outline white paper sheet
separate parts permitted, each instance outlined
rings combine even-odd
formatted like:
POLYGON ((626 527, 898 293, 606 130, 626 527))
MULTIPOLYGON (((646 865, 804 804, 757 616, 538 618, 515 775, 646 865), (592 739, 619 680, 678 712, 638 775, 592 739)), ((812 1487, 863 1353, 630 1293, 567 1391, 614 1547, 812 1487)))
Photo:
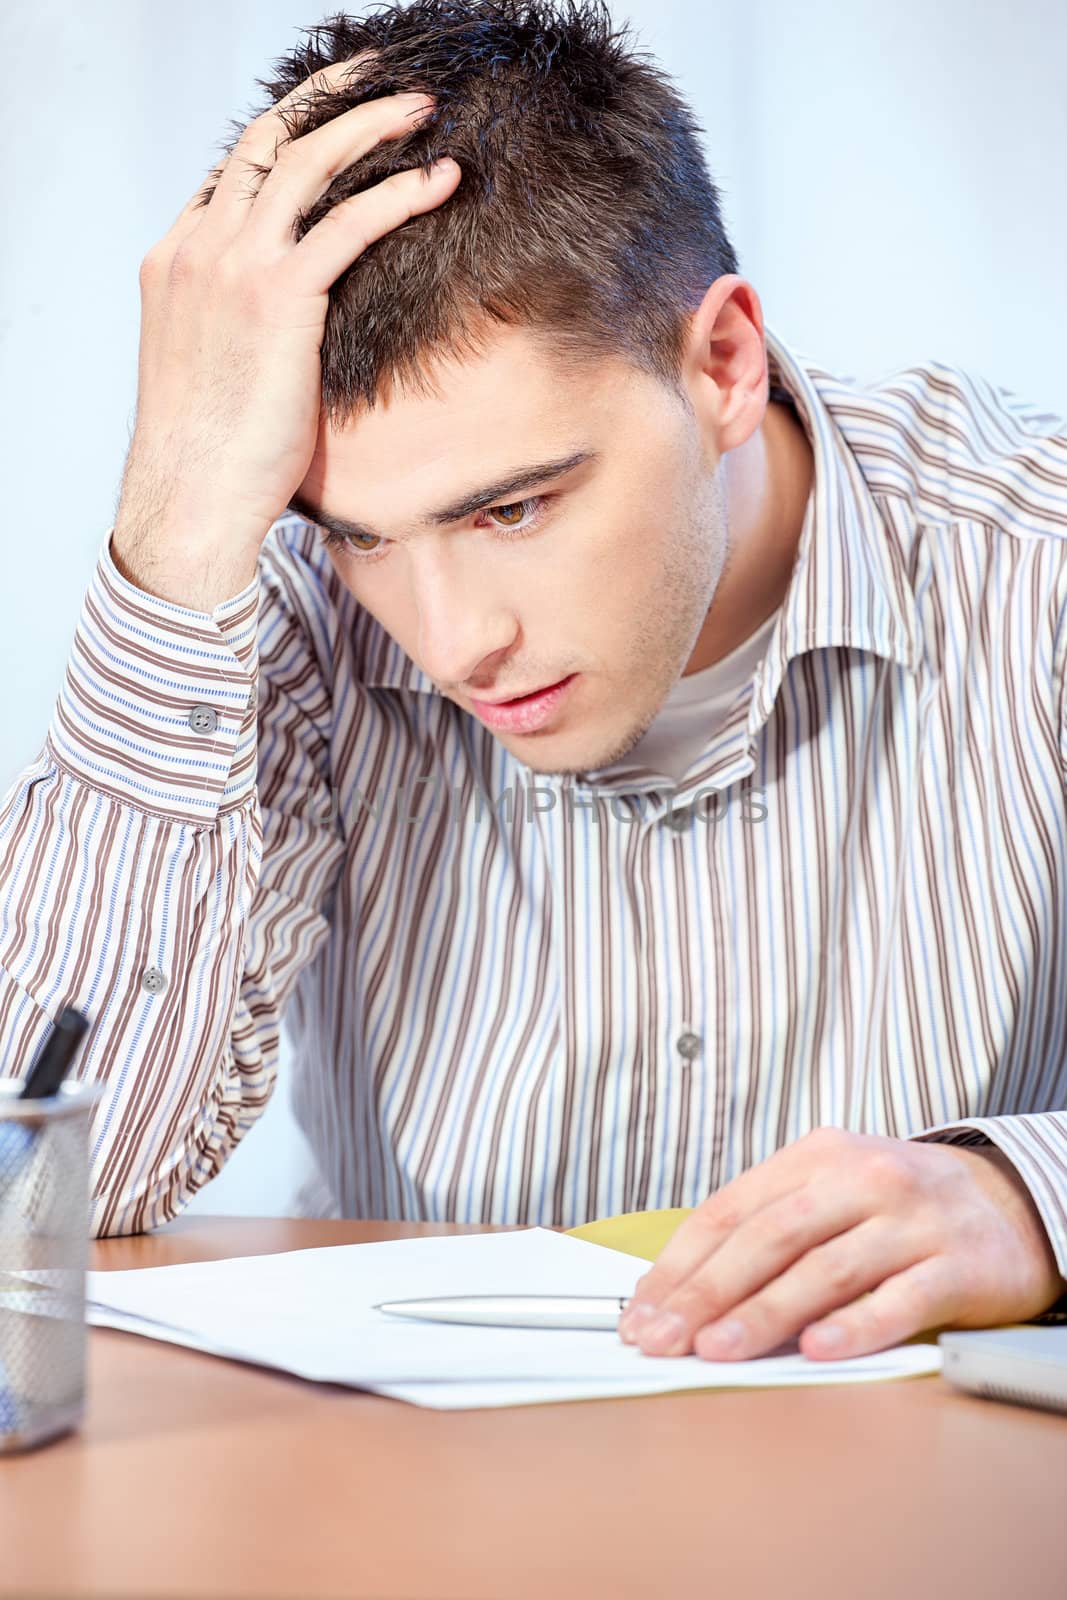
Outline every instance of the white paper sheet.
POLYGON ((374 1302, 442 1294, 630 1294, 648 1263, 541 1227, 496 1234, 446 1236, 310 1249, 173 1266, 87 1274, 88 1321, 325 1381, 355 1386, 437 1409, 500 1406, 701 1388, 871 1381, 940 1371, 941 1353, 936 1343, 908 1345, 843 1362, 811 1362, 793 1348, 753 1361, 715 1363, 696 1357, 648 1357, 620 1340, 615 1330, 507 1329, 410 1321, 372 1310, 374 1302))

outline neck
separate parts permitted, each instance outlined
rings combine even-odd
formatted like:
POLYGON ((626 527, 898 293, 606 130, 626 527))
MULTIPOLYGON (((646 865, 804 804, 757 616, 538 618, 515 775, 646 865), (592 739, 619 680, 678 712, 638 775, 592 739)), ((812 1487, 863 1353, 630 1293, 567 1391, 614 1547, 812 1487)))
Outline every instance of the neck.
POLYGON ((790 406, 770 402, 760 426, 746 442, 721 459, 729 542, 723 573, 683 677, 718 662, 748 638, 780 606, 789 585, 813 480, 813 455, 808 438, 790 406))

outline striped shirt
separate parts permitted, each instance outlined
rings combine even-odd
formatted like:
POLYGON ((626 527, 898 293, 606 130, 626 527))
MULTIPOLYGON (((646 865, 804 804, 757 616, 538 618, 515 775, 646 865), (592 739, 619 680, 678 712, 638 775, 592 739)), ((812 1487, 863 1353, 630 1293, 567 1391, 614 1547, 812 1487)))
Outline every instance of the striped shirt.
POLYGON ((174 1217, 255 1124, 275 1086, 283 1015, 293 1062, 293 1107, 320 1167, 300 1209, 354 1217, 569 1226, 630 1210, 691 1205, 815 1126, 1001 1146, 1025 1179, 1067 1276, 1067 829, 1067 441, 1064 426, 972 375, 932 361, 863 387, 823 371, 766 333, 772 375, 813 443, 814 479, 792 577, 763 658, 677 784, 627 758, 579 777, 537 775, 437 688, 341 583, 313 525, 289 513, 270 529, 255 582, 209 616, 153 598, 119 575, 103 540, 43 750, 7 791, 0 816, 0 1048, 7 1072, 27 1073, 58 1010, 74 1004, 90 1017, 78 1074, 103 1083, 90 1141, 94 1235, 141 1232, 174 1217))

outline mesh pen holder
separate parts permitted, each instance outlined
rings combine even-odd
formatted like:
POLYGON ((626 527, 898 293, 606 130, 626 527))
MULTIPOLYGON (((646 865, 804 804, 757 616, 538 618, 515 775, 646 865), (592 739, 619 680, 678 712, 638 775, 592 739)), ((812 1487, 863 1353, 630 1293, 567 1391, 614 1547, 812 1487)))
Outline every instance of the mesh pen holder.
POLYGON ((77 1427, 85 1414, 87 1334, 85 1287, 89 1232, 89 1117, 103 1086, 69 1081, 53 1097, 22 1100, 20 1079, 0 1078, 0 1453, 30 1449, 77 1427))

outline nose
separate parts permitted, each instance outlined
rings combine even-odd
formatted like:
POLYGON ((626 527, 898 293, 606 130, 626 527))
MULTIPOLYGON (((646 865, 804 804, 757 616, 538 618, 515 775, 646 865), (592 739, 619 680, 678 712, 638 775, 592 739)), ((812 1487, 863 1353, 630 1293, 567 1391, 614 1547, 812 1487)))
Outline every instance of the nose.
POLYGON ((418 621, 417 644, 422 669, 447 690, 461 691, 473 679, 487 688, 515 642, 519 631, 518 619, 487 584, 483 561, 479 572, 449 553, 423 563, 415 577, 415 602, 418 621))

